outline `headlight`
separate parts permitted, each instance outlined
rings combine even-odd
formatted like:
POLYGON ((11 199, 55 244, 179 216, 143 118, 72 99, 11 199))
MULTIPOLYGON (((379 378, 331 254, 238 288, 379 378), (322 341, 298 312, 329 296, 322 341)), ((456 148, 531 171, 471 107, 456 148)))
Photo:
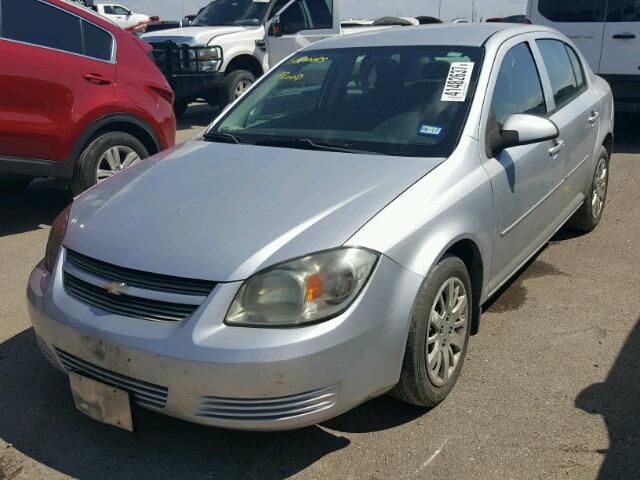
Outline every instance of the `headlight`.
POLYGON ((211 73, 216 72, 220 69, 222 62, 222 47, 192 47, 188 49, 188 56, 190 67, 192 70, 205 73, 211 73))
POLYGON ((52 272, 55 266, 67 228, 71 207, 69 204, 57 217, 52 225, 47 243, 45 255, 45 265, 49 272, 52 272))
POLYGON ((252 327, 296 327, 328 320, 338 315, 348 308, 365 285, 378 259, 378 255, 370 251, 359 248, 341 248, 311 255, 274 266, 249 278, 242 286, 236 296, 227 314, 225 321, 226 325, 252 327))

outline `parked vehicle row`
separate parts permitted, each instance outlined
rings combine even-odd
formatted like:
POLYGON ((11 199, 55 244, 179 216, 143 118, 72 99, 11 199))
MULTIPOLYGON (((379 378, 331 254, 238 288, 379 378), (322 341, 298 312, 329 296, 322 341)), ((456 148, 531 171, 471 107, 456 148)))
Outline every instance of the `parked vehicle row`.
POLYGON ((26 187, 34 176, 47 176, 69 179, 72 193, 77 194, 148 156, 159 152, 174 145, 176 124, 172 108, 174 93, 150 57, 151 47, 116 25, 87 9, 62 0, 0 0, 0 190, 13 190, 26 187))
POLYGON ((54 222, 43 261, 31 273, 28 286, 29 310, 41 350, 56 367, 69 375, 76 406, 91 418, 132 430, 132 404, 197 423, 237 429, 271 430, 298 428, 331 418, 385 392, 421 407, 434 407, 448 396, 460 375, 472 334, 479 330, 482 307, 566 222, 587 232, 596 228, 604 212, 613 135, 613 99, 608 84, 596 76, 570 39, 547 27, 485 24, 390 29, 358 35, 338 36, 312 44, 284 60, 223 114, 200 137, 136 165, 78 197, 54 222))

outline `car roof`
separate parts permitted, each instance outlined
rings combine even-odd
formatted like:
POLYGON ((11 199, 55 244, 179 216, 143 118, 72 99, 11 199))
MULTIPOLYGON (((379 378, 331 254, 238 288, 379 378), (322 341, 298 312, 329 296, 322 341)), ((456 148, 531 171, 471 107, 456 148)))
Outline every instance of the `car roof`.
POLYGON ((364 32, 341 35, 315 43, 303 50, 310 50, 334 48, 352 48, 378 46, 427 45, 472 46, 483 46, 492 36, 498 36, 506 38, 521 34, 544 31, 549 32, 556 32, 551 28, 537 26, 501 23, 485 23, 481 24, 437 24, 408 27, 399 27, 380 29, 364 32))

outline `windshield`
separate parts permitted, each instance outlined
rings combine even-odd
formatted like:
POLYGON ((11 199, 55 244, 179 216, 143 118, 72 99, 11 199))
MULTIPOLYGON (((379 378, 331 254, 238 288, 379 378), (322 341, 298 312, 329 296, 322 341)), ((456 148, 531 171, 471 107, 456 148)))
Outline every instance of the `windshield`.
POLYGON ((189 26, 258 26, 262 24, 268 8, 270 0, 214 0, 201 10, 189 26))
POLYGON ((450 155, 457 144, 472 100, 484 50, 479 47, 422 47, 380 47, 325 50, 298 54, 275 69, 206 133, 205 138, 210 140, 307 149, 330 149, 355 153, 375 153, 400 156, 445 157, 450 155))

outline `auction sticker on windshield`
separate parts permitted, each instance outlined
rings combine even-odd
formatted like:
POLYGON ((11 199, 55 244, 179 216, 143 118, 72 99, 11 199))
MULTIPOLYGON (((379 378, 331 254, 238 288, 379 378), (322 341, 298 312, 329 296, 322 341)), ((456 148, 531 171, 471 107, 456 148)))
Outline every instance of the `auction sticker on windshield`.
POLYGON ((474 62, 451 62, 450 69, 447 78, 442 96, 441 101, 446 102, 465 102, 474 66, 474 62))

